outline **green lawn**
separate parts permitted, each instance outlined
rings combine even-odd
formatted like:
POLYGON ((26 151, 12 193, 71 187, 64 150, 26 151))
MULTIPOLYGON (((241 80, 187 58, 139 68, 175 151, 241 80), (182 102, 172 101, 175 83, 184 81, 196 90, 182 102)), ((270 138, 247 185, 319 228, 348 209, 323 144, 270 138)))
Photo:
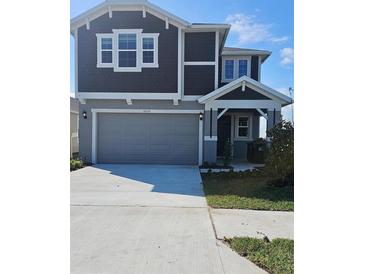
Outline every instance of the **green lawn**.
POLYGON ((287 239, 275 239, 270 242, 268 242, 262 239, 258 239, 246 237, 237 237, 226 240, 233 250, 245 257, 260 267, 266 270, 267 272, 275 274, 289 274, 294 273, 294 241, 287 239))
POLYGON ((294 211, 294 186, 278 187, 274 187, 267 184, 269 178, 256 175, 259 173, 225 173, 220 173, 202 174, 204 189, 207 201, 210 206, 216 208, 228 208, 247 209, 266 210, 289 211, 294 211))

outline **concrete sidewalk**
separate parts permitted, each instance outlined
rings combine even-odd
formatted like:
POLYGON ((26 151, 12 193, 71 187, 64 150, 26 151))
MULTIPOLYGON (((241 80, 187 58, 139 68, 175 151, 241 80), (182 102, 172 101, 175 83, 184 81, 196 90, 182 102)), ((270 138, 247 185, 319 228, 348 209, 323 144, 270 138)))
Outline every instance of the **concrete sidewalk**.
POLYGON ((224 237, 231 238, 237 236, 243 237, 244 236, 262 238, 265 234, 269 239, 280 238, 294 239, 294 212, 265 211, 253 210, 229 209, 211 209, 211 214, 218 238, 223 239, 224 237))

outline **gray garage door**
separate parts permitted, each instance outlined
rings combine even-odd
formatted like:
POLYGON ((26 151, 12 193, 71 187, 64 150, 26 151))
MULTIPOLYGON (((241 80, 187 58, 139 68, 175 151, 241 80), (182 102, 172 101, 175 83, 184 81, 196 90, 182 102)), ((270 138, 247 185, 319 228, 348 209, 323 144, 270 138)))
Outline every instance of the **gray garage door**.
POLYGON ((192 164, 194 165, 198 163, 198 115, 190 114, 128 114, 106 113, 99 113, 97 126, 98 130, 97 139, 97 163, 144 163, 167 164, 192 164))

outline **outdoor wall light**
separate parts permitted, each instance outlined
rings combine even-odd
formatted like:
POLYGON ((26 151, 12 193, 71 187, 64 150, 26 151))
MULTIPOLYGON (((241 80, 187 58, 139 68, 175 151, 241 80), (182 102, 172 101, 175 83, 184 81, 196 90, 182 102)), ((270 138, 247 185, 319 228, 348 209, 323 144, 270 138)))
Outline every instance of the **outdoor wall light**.
POLYGON ((202 120, 203 120, 203 113, 200 113, 199 115, 199 119, 202 120))
POLYGON ((87 119, 87 115, 86 111, 83 111, 82 115, 84 119, 87 119))

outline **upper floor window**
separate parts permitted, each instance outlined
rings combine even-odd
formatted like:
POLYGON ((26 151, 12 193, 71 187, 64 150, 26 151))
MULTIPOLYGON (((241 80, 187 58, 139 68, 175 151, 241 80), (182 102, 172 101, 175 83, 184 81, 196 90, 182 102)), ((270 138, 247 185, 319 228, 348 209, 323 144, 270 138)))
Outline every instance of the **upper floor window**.
POLYGON ((233 57, 227 56, 223 58, 223 63, 222 61, 223 66, 222 71, 222 82, 229 82, 233 80, 243 76, 244 75, 250 77, 250 64, 251 58, 249 57, 242 57, 244 56, 237 57, 233 57))
POLYGON ((112 34, 99 34, 98 37, 98 42, 97 46, 98 50, 97 59, 98 63, 98 67, 112 67, 113 65, 113 41, 112 34))
POLYGON ((228 80, 233 80, 234 76, 234 60, 225 60, 225 71, 224 69, 225 75, 225 79, 228 80))
POLYGON ((147 34, 143 33, 142 36, 142 66, 145 67, 158 67, 158 38, 159 34, 147 34))
POLYGON ((113 34, 97 34, 97 67, 103 68, 107 67, 114 68, 114 71, 123 72, 140 72, 143 67, 158 67, 158 38, 159 34, 151 33, 142 33, 142 29, 119 29, 113 30, 113 34))
POLYGON ((136 68, 137 66, 137 34, 135 33, 124 33, 118 35, 118 67, 121 68, 136 68))
POLYGON ((244 75, 248 76, 247 75, 248 71, 248 60, 246 59, 244 60, 239 60, 238 67, 238 77, 240 77, 244 75))

